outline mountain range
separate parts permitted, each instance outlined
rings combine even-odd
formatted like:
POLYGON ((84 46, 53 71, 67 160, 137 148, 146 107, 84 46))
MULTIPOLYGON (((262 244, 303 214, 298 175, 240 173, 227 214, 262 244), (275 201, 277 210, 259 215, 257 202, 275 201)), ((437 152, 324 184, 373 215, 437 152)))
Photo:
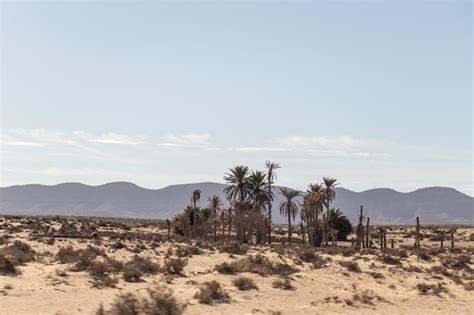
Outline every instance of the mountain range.
MULTIPOLYGON (((4 187, 0 188, 0 214, 45 215, 65 215, 111 217, 152 218, 171 218, 188 205, 193 191, 197 188, 201 190, 201 206, 206 206, 208 197, 215 194, 225 201, 224 184, 207 182, 169 186, 161 189, 147 189, 128 182, 115 182, 97 186, 91 186, 79 183, 64 183, 51 186, 35 184, 4 187)), ((342 210, 352 222, 356 222, 360 207, 364 205, 364 215, 369 216, 374 224, 413 224, 417 215, 423 223, 442 224, 474 224, 474 198, 460 192, 452 188, 442 187, 432 187, 419 189, 413 192, 403 193, 391 189, 381 188, 357 192, 337 187, 335 200, 333 206, 342 210)), ((276 223, 284 223, 285 219, 279 215, 279 207, 282 197, 275 188, 275 199, 273 207, 273 217, 276 223)))

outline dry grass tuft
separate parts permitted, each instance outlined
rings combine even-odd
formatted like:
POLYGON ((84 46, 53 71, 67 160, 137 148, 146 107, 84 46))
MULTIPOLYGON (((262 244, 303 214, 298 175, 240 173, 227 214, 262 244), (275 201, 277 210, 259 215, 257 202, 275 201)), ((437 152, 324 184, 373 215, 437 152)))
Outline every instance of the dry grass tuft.
POLYGON ((278 279, 274 280, 272 284, 273 288, 276 288, 286 290, 295 290, 295 288, 292 284, 290 279, 288 278, 284 278, 282 279, 278 279))

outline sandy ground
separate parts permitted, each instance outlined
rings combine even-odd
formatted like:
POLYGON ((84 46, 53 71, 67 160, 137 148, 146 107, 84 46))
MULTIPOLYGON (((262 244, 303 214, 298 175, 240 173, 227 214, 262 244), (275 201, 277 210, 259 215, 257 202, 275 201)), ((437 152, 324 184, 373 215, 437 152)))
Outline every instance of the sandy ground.
MULTIPOLYGON (((230 262, 245 257, 207 249, 200 254, 191 256, 182 276, 170 277, 161 272, 155 275, 145 275, 142 282, 134 283, 124 281, 120 274, 112 275, 119 280, 115 288, 94 288, 91 284, 91 277, 87 271, 75 272, 70 270, 73 264, 62 264, 55 259, 55 253, 62 247, 71 245, 75 248, 85 248, 90 245, 102 248, 110 256, 125 262, 136 254, 127 249, 113 249, 110 245, 117 240, 104 238, 99 246, 92 240, 59 238, 51 245, 46 244, 43 239, 31 240, 30 231, 24 230, 17 233, 9 233, 13 238, 9 239, 8 244, 18 240, 28 243, 36 253, 35 261, 19 266, 21 274, 16 276, 0 276, 0 314, 94 314, 102 302, 106 311, 120 293, 129 292, 145 295, 146 289, 163 283, 172 290, 178 302, 185 305, 184 314, 338 314, 342 313, 361 314, 474 314, 474 292, 465 285, 473 281, 472 258, 466 270, 448 270, 461 276, 463 284, 458 283, 450 276, 429 272, 431 267, 441 265, 441 257, 435 256, 428 260, 421 259, 412 252, 397 265, 387 264, 377 258, 377 250, 372 254, 361 255, 356 253, 348 257, 338 254, 319 253, 321 257, 331 259, 322 268, 314 268, 312 264, 299 261, 286 251, 297 252, 301 247, 294 245, 253 246, 246 255, 262 254, 274 261, 288 263, 298 271, 290 276, 295 290, 284 290, 271 286, 278 275, 261 276, 254 273, 240 273, 236 275, 219 274, 213 267, 225 261, 230 262), (232 298, 229 303, 202 304, 194 296, 203 282, 217 280, 232 298), (233 279, 239 276, 246 276, 254 280, 259 290, 240 291, 232 283, 233 279), (442 283, 447 290, 437 295, 430 293, 424 295, 416 288, 419 283, 435 284, 442 283), (354 272, 341 265, 340 261, 356 261, 362 272, 354 272), (354 298, 355 293, 361 295, 364 291, 373 298, 368 304, 354 298), (411 266, 419 267, 419 272, 407 269, 411 266), (67 276, 61 276, 57 273, 65 272, 67 276), (371 273, 379 273, 376 279, 371 273)), ((138 255, 162 264, 169 247, 177 247, 179 243, 162 242, 157 247, 149 246, 138 255)), ((472 256, 474 242, 469 240, 474 228, 457 229, 456 235, 458 251, 472 256)), ((403 238, 401 230, 394 230, 386 237, 396 239, 396 248, 414 244, 412 238, 403 238)), ((439 247, 439 242, 423 239, 422 246, 427 249, 439 247)), ((134 228, 133 231, 167 233, 156 228, 134 228)), ((123 241, 130 248, 134 247, 133 241, 123 241)), ((1 229, 0 236, 8 234, 1 229)), ((339 246, 351 246, 348 242, 339 246)), ((445 246, 451 245, 447 240, 445 246)), ((443 255, 452 255, 448 252, 443 255)))

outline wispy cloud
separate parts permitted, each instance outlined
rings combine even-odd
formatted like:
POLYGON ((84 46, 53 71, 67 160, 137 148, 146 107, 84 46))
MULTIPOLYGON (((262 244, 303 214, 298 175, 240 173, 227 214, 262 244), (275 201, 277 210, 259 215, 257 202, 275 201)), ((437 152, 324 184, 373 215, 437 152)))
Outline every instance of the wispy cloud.
POLYGON ((201 148, 205 148, 209 147, 211 138, 210 134, 206 133, 199 133, 191 134, 177 135, 169 133, 165 137, 165 141, 159 143, 160 146, 177 147, 188 147, 201 148))
POLYGON ((105 133, 99 134, 101 135, 96 135, 79 130, 75 130, 73 134, 83 140, 88 142, 104 144, 112 144, 129 145, 133 145, 146 144, 147 142, 142 138, 133 137, 128 135, 115 133, 111 132, 105 133))
POLYGON ((353 151, 368 148, 383 146, 384 141, 372 139, 357 139, 351 136, 339 136, 335 137, 319 136, 288 136, 276 140, 277 143, 284 147, 297 148, 301 148, 319 150, 353 151))
POLYGON ((278 147, 237 147, 235 148, 228 148, 227 150, 233 151, 244 152, 284 152, 291 151, 290 149, 278 147))

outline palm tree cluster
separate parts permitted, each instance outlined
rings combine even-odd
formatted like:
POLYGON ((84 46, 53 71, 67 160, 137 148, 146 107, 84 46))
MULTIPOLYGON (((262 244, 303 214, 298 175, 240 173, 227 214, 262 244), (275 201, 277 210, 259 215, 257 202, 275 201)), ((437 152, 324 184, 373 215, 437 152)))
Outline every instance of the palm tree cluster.
MULTIPOLYGON (((222 237, 230 239, 232 230, 235 230, 235 237, 239 242, 261 244, 271 242, 272 204, 274 200, 273 186, 277 178, 276 171, 281 168, 278 163, 267 161, 265 170, 250 170, 247 166, 239 165, 232 168, 224 176, 227 185, 224 191, 229 206, 226 208, 219 196, 215 195, 207 199, 207 208, 198 207, 202 191, 196 190, 192 193, 191 204, 185 208, 183 213, 176 216, 174 223, 176 232, 187 238, 206 238, 211 235, 215 242, 218 238, 218 229, 222 237)), ((336 196, 335 187, 337 183, 336 179, 324 177, 322 183, 310 184, 305 193, 289 188, 279 188, 279 192, 284 198, 279 206, 280 214, 286 218, 288 223, 288 242, 292 242, 292 224, 300 214, 301 230, 303 240, 307 237, 309 244, 321 247, 324 236, 324 232, 330 228, 340 230, 345 230, 338 235, 344 238, 351 230, 351 224, 340 210, 331 208, 331 204, 336 196)))

